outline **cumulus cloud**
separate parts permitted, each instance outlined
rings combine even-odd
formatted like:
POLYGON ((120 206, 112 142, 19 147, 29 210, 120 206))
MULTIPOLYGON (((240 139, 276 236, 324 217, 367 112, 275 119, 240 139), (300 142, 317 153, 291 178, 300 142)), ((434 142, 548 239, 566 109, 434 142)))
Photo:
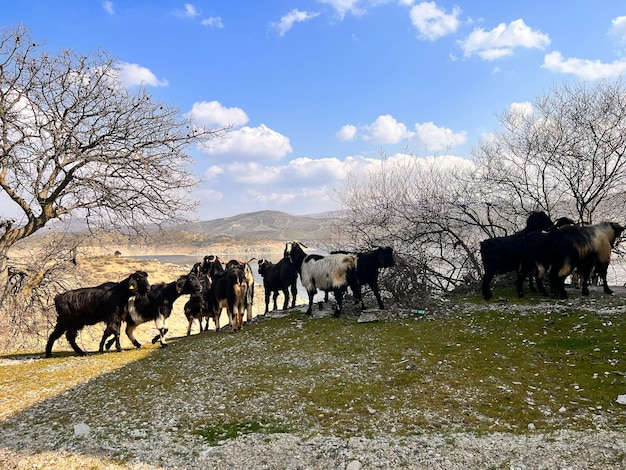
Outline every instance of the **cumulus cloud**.
POLYGON ((359 132, 363 141, 374 144, 398 144, 402 142, 416 144, 423 146, 430 151, 438 151, 456 146, 465 143, 467 139, 466 132, 455 132, 448 128, 436 126, 433 122, 419 123, 414 124, 414 131, 408 129, 406 125, 390 115, 381 115, 371 124, 364 126, 360 129, 353 125, 345 125, 335 135, 340 140, 354 140, 359 132))
POLYGON ((609 30, 609 35, 617 38, 622 44, 626 42, 626 16, 621 16, 613 19, 612 22, 611 27, 609 30))
POLYGON ((200 23, 204 26, 215 28, 222 29, 224 28, 223 22, 221 17, 208 17, 210 18, 203 19, 200 23))
POLYGON ((382 165, 403 167, 414 164, 454 169, 472 167, 473 163, 460 157, 446 155, 416 159, 413 155, 398 153, 384 159, 359 156, 349 156, 343 159, 333 158, 314 159, 303 157, 278 165, 264 165, 258 162, 232 162, 208 168, 204 176, 212 190, 197 193, 200 203, 200 214, 211 214, 204 218, 212 218, 271 208, 295 214, 308 214, 341 209, 339 205, 331 196, 329 188, 338 188, 348 173, 359 179, 380 170, 382 165))
POLYGON ((353 125, 344 125, 336 134, 336 138, 340 141, 351 141, 355 139, 357 132, 357 127, 353 125))
POLYGON ((513 102, 509 107, 511 112, 518 114, 522 116, 529 116, 533 114, 533 106, 531 102, 513 102))
POLYGON ((286 32, 290 30, 294 25, 294 24, 308 21, 320 15, 318 12, 313 12, 301 11, 297 9, 294 9, 286 15, 282 17, 278 23, 274 23, 271 25, 278 30, 280 36, 284 36, 286 32))
POLYGON ((279 159, 292 152, 292 148, 289 139, 283 135, 262 124, 256 127, 244 126, 249 120, 248 115, 239 107, 226 107, 217 101, 204 102, 195 102, 191 110, 185 115, 196 124, 211 127, 232 127, 225 135, 224 138, 211 140, 198 145, 197 149, 202 153, 217 156, 228 156, 246 160, 257 158, 273 160, 279 159))
POLYGON ((168 84, 167 80, 159 80, 150 69, 136 64, 121 62, 118 68, 119 78, 122 84, 127 87, 138 85, 145 85, 158 87, 159 86, 167 86, 168 84))
POLYGON ((437 152, 446 149, 448 149, 466 142, 467 138, 466 132, 455 133, 451 129, 437 126, 432 122, 427 122, 425 123, 415 125, 416 132, 415 133, 414 140, 423 145, 429 151, 437 152))
POLYGON ((538 31, 530 29, 521 18, 508 24, 502 23, 489 31, 479 28, 474 29, 466 39, 460 42, 466 58, 476 54, 484 60, 495 60, 513 54, 516 48, 539 49, 545 49, 550 43, 549 36, 538 31))
POLYGON ((555 51, 545 55, 542 67, 553 72, 571 74, 575 75, 586 80, 595 80, 605 78, 613 78, 626 73, 626 60, 617 60, 610 63, 604 63, 598 60, 590 60, 574 58, 565 59, 560 52, 555 51))
POLYGON ((397 121, 392 115, 380 115, 371 125, 365 126, 363 138, 364 141, 379 144, 395 144, 411 136, 411 135, 407 130, 406 125, 397 121))
POLYGON ((240 126, 246 124, 249 119, 246 113, 241 109, 237 107, 224 107, 217 101, 211 101, 209 102, 204 101, 194 103, 191 111, 186 115, 198 124, 209 126, 225 127, 230 126, 240 126))
POLYGON ((222 180, 244 184, 256 191, 264 193, 278 191, 291 193, 302 188, 308 188, 313 191, 318 190, 323 187, 337 185, 349 173, 359 173, 368 172, 380 166, 380 159, 357 156, 349 156, 342 160, 333 157, 317 159, 302 157, 296 158, 282 165, 263 165, 257 161, 243 162, 233 162, 207 169, 204 176, 208 180, 222 180))
POLYGON ((410 11, 410 18, 413 25, 418 29, 420 38, 433 41, 444 36, 455 32, 460 24, 458 17, 462 11, 457 7, 453 8, 452 13, 447 13, 442 9, 437 6, 435 2, 422 2, 412 7, 410 11))
POLYGON ((113 3, 112 1, 105 1, 102 3, 103 7, 108 14, 113 15, 115 14, 113 3))
POLYGON ((246 159, 256 159, 260 158, 264 159, 277 160, 292 152, 292 148, 289 139, 285 136, 262 124, 257 127, 250 127, 246 126, 229 131, 224 138, 219 139, 208 142, 203 146, 198 147, 201 152, 213 155, 228 155, 246 159))

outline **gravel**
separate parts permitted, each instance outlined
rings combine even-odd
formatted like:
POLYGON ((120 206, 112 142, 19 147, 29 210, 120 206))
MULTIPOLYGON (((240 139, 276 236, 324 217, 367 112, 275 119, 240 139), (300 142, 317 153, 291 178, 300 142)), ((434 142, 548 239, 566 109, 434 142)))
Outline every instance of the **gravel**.
POLYGON ((345 439, 323 436, 304 439, 292 434, 275 434, 271 435, 251 434, 228 440, 217 446, 211 447, 201 442, 179 442, 166 432, 154 434, 136 432, 130 439, 117 442, 78 434, 63 450, 47 451, 45 445, 54 441, 54 433, 35 436, 32 429, 22 429, 20 433, 3 434, 0 464, 4 469, 64 468, 147 469, 298 469, 450 469, 483 468, 536 469, 617 469, 626 466, 626 439, 622 432, 599 431, 579 432, 560 431, 548 434, 516 435, 498 433, 485 435, 476 435, 467 433, 433 434, 396 439, 391 436, 381 436, 374 439, 356 438, 345 439), (133 453, 134 457, 125 463, 109 458, 122 448, 133 453))

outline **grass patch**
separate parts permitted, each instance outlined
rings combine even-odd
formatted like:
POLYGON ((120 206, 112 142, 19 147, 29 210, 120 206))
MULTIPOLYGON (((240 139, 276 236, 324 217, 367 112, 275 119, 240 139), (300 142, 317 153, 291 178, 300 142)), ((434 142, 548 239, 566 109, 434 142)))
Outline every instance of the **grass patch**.
POLYGON ((205 425, 193 431, 193 434, 199 435, 205 438, 209 445, 216 446, 222 441, 229 439, 233 439, 243 435, 253 433, 270 434, 285 433, 289 432, 289 428, 279 423, 265 422, 250 422, 228 423, 205 425))

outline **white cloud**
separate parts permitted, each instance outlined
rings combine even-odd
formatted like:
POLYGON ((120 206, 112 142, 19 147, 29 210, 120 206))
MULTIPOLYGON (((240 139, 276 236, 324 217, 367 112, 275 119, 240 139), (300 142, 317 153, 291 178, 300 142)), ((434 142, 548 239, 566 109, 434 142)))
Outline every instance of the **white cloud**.
POLYGON ((342 160, 335 158, 326 158, 314 159, 306 157, 295 158, 283 165, 263 165, 257 161, 228 163, 222 166, 213 166, 205 172, 205 179, 215 178, 219 174, 219 179, 252 185, 260 191, 265 191, 267 187, 277 188, 300 188, 306 186, 315 187, 333 185, 341 181, 347 173, 352 172, 358 173, 371 170, 380 164, 380 160, 358 156, 349 156, 342 160))
POLYGON ((281 18, 280 22, 271 24, 278 29, 280 36, 284 36, 286 32, 290 30, 295 23, 299 23, 308 21, 320 15, 318 12, 310 12, 294 9, 286 15, 281 18))
POLYGON ((197 192, 198 199, 210 202, 218 202, 224 200, 224 193, 220 191, 212 189, 202 189, 197 192))
POLYGON ((361 15, 365 13, 366 9, 359 4, 364 2, 357 0, 318 0, 319 3, 330 5, 335 11, 339 19, 342 21, 347 13, 357 16, 361 15))
POLYGON ((495 60, 513 54, 516 48, 543 49, 550 44, 549 36, 538 31, 533 30, 526 25, 522 19, 518 19, 508 24, 501 23, 493 29, 489 31, 479 28, 475 28, 465 40, 460 42, 466 57, 476 54, 484 60, 495 60))
POLYGON ((405 124, 399 122, 389 114, 379 116, 372 124, 364 128, 365 133, 363 137, 363 141, 379 144, 395 144, 411 136, 407 129, 405 124))
POLYGON ((471 168, 474 164, 469 160, 449 155, 421 158, 417 158, 413 155, 397 153, 384 160, 359 156, 348 156, 342 160, 335 158, 312 159, 304 157, 298 158, 280 165, 264 165, 257 162, 234 162, 212 167, 206 170, 204 179, 210 189, 200 191, 197 195, 200 201, 200 217, 206 219, 265 209, 281 210, 294 214, 308 214, 341 209, 339 205, 332 197, 330 188, 338 188, 348 173, 359 179, 380 170, 381 165, 406 167, 415 164, 446 169, 471 168))
POLYGON ((335 135, 340 140, 353 140, 359 131, 364 142, 375 144, 398 144, 402 142, 417 144, 424 147, 429 151, 438 151, 462 144, 467 141, 467 135, 465 131, 459 132, 454 132, 450 129, 436 126, 433 122, 419 123, 414 124, 415 131, 409 130, 405 124, 396 120, 393 116, 388 114, 379 116, 372 124, 364 126, 359 130, 354 125, 345 125, 335 135))
POLYGON ((237 107, 228 108, 223 106, 217 101, 213 101, 207 102, 203 101, 194 103, 191 111, 186 115, 196 123, 207 126, 216 126, 220 127, 235 126, 240 126, 246 124, 249 119, 246 113, 241 109, 237 107))
POLYGON ((280 159, 293 151, 288 138, 262 124, 257 127, 243 127, 229 131, 224 138, 209 141, 203 146, 197 146, 198 150, 209 155, 228 155, 246 159, 253 159, 258 158, 274 160, 280 159))
POLYGON ((224 28, 223 22, 221 17, 208 17, 210 18, 203 19, 200 23, 204 26, 215 28, 222 29, 224 28))
POLYGON ((609 63, 604 63, 598 60, 590 60, 574 58, 564 59, 560 52, 556 51, 546 54, 542 67, 553 72, 571 74, 575 75, 586 80, 594 80, 604 78, 612 78, 620 75, 626 73, 626 60, 616 61, 609 63))
POLYGON ((239 107, 224 107, 218 101, 202 102, 195 102, 191 110, 186 114, 195 124, 210 127, 232 127, 223 138, 210 140, 196 147, 199 152, 215 156, 231 156, 242 159, 259 158, 273 160, 280 159, 293 151, 288 138, 262 124, 258 127, 242 126, 249 121, 248 115, 239 107))
POLYGON ((115 14, 113 3, 112 1, 104 1, 102 5, 103 5, 103 7, 108 14, 113 15, 115 14))
POLYGON ((509 107, 511 112, 525 116, 529 116, 533 114, 534 110, 533 106, 531 102, 513 102, 509 107))
POLYGON ((611 27, 609 31, 609 35, 616 37, 619 41, 623 42, 626 41, 626 16, 621 16, 613 19, 611 27))
POLYGON ((118 70, 120 82, 127 87, 138 85, 146 85, 158 87, 159 86, 167 86, 168 84, 167 80, 159 80, 150 69, 141 66, 137 64, 133 64, 120 61, 118 70))
POLYGON ((176 10, 175 9, 174 14, 182 18, 193 18, 199 15, 194 5, 187 2, 184 6, 184 10, 176 10))
POLYGON ((436 126, 433 122, 428 122, 421 124, 416 124, 415 127, 416 131, 414 139, 419 143, 423 144, 428 151, 436 152, 441 150, 448 149, 466 142, 467 138, 466 132, 455 133, 450 129, 436 126))
POLYGON ((344 125, 336 134, 336 138, 340 141, 351 141, 355 139, 357 132, 357 127, 353 125, 344 125))
POLYGON ((448 14, 442 9, 437 6, 435 2, 422 2, 412 7, 410 11, 410 16, 412 23, 418 30, 421 38, 433 41, 439 38, 452 33, 456 31, 459 25, 458 15, 462 12, 458 7, 453 8, 452 13, 448 14))

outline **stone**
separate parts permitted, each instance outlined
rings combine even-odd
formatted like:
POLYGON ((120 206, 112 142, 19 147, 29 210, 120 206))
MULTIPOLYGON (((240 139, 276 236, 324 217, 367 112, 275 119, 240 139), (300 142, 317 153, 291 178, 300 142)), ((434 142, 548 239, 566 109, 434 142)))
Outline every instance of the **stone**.
POLYGON ((78 437, 88 436, 90 433, 90 428, 86 423, 82 422, 83 423, 78 423, 74 425, 74 435, 78 437))

